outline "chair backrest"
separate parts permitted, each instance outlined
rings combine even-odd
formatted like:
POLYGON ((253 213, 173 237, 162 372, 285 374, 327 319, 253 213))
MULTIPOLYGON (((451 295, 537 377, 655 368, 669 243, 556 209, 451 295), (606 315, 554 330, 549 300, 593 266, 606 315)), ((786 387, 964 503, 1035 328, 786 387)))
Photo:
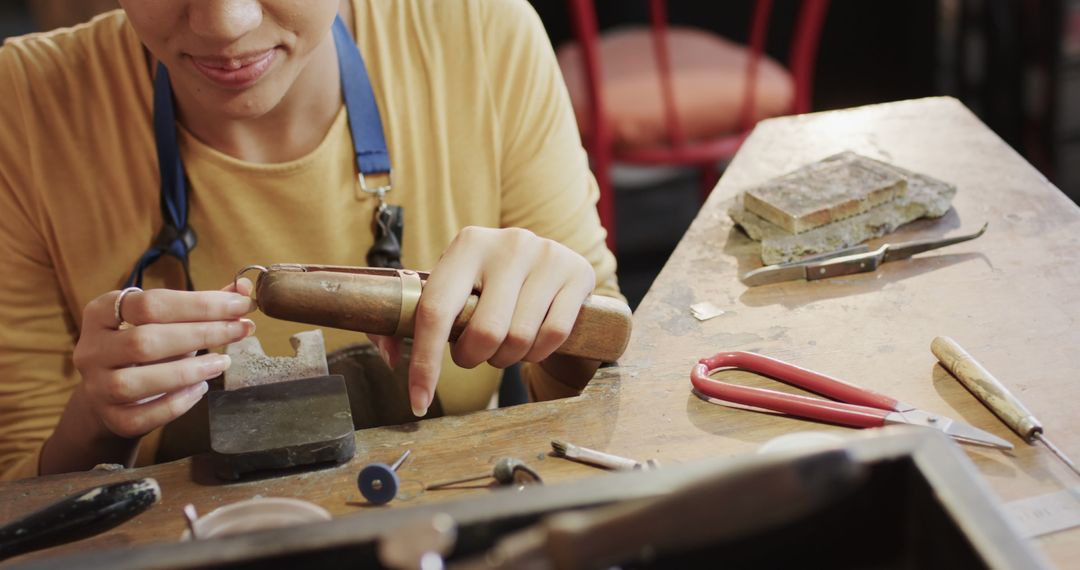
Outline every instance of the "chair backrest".
MULTIPOLYGON (((582 51, 588 97, 590 140, 585 142, 587 147, 608 145, 612 135, 609 127, 604 120, 604 104, 599 53, 599 35, 594 0, 568 0, 574 30, 582 51)), ((829 0, 802 0, 793 33, 787 65, 794 80, 795 92, 793 113, 805 113, 811 109, 813 75, 821 33, 829 0)), ((676 110, 667 38, 666 0, 649 0, 650 26, 652 41, 660 79, 666 131, 671 145, 678 147, 686 145, 686 138, 676 110)), ((755 0, 748 40, 749 53, 744 90, 738 125, 743 133, 753 126, 754 106, 759 64, 765 45, 772 13, 772 0, 755 0)))

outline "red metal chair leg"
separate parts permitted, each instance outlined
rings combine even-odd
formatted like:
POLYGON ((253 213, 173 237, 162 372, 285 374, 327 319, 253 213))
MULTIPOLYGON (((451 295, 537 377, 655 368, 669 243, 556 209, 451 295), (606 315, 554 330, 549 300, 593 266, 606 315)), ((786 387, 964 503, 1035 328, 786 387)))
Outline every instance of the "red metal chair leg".
POLYGON ((599 151, 593 153, 592 167, 599 189, 599 198, 597 207, 601 225, 607 230, 606 242, 609 250, 616 254, 616 214, 614 188, 611 178, 612 158, 607 152, 599 151))

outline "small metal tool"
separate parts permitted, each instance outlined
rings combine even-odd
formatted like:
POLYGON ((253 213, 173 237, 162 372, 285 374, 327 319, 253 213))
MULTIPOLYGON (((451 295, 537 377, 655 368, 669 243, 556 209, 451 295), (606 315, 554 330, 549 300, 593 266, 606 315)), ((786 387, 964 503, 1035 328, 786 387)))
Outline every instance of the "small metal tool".
POLYGON ((396 472, 411 453, 411 450, 406 450, 393 464, 373 463, 364 467, 358 475, 357 484, 362 495, 371 503, 377 505, 386 504, 395 498, 400 486, 400 480, 396 472))
POLYGON ((538 473, 518 458, 505 457, 498 460, 490 473, 440 482, 425 486, 426 491, 444 488, 468 482, 476 481, 488 478, 494 478, 499 485, 506 486, 513 485, 521 487, 527 484, 542 484, 542 479, 538 473))
POLYGON ((766 266, 746 273, 741 279, 746 285, 751 287, 793 280, 814 280, 874 271, 883 263, 906 259, 923 252, 979 238, 986 230, 989 224, 984 224, 981 229, 974 233, 950 238, 919 240, 895 244, 885 244, 872 251, 863 245, 814 256, 786 263, 766 266))
POLYGON ((198 515, 196 509, 193 504, 187 504, 183 509, 183 514, 192 540, 198 540, 200 537, 197 531, 197 527, 198 515))
POLYGON ((651 460, 643 463, 638 461, 556 440, 552 440, 551 445, 556 456, 591 465, 613 470, 630 470, 655 468, 656 464, 651 460))
POLYGON ((997 379, 957 343, 949 337, 937 337, 932 341, 931 350, 946 369, 950 372, 987 407, 992 411, 1018 435, 1028 443, 1033 445, 1035 440, 1040 441, 1076 474, 1080 475, 1077 465, 1059 449, 1045 436, 1043 427, 1037 418, 997 379))

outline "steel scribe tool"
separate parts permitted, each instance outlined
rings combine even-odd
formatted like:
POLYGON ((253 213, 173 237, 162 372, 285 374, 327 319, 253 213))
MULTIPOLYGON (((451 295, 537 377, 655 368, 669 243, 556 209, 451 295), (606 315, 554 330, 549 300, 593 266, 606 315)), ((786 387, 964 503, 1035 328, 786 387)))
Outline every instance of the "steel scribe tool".
POLYGON ((955 341, 947 337, 937 337, 932 341, 931 350, 947 370, 954 376, 986 406, 1017 434, 1029 444, 1034 444, 1035 440, 1040 441, 1076 474, 1080 476, 1080 472, 1074 462, 1069 458, 1045 436, 1043 427, 1037 418, 998 380, 955 341))

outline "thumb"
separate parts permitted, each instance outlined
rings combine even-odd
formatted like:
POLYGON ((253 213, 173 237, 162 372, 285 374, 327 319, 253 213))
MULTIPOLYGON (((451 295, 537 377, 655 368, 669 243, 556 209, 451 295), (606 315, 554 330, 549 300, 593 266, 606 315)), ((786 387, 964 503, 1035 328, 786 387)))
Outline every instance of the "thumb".
POLYGON ((245 277, 241 277, 234 282, 231 282, 220 290, 222 291, 239 293, 240 295, 250 296, 253 288, 253 284, 251 280, 245 277))

